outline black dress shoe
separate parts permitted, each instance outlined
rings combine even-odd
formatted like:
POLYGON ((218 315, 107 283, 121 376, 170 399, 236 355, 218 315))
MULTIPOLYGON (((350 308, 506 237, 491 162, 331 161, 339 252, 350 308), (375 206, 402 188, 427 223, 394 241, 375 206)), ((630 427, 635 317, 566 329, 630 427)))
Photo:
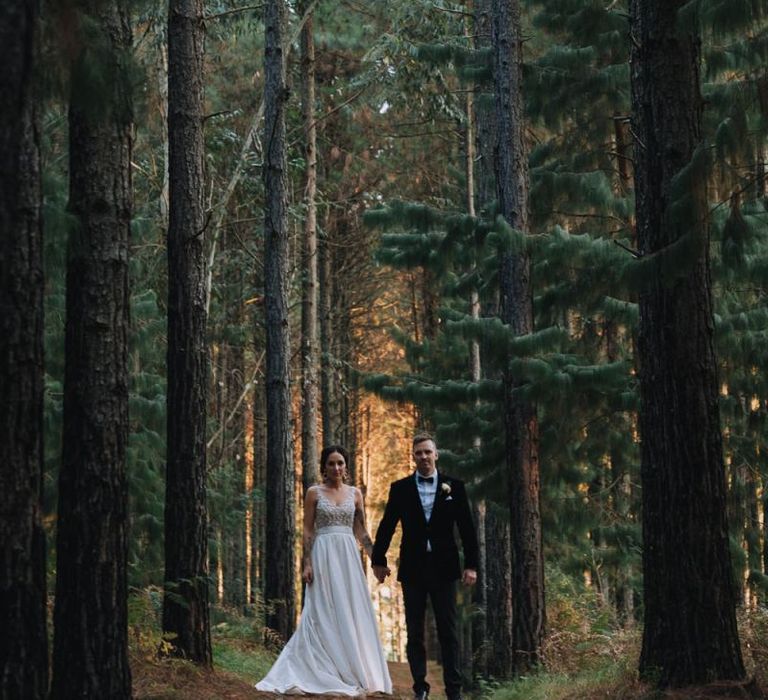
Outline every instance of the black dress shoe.
POLYGON ((414 700, 427 700, 427 699, 429 695, 429 691, 427 690, 424 690, 420 691, 414 691, 414 700))

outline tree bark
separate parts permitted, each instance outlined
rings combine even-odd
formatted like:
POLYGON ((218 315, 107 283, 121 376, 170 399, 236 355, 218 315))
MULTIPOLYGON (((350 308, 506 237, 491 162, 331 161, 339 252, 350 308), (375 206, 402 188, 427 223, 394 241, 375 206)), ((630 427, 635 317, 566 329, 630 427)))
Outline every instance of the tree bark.
MULTIPOLYGON (((513 634, 515 671, 522 672, 539 663, 545 623, 543 557, 541 524, 537 417, 535 407, 528 401, 515 396, 519 381, 509 370, 503 376, 507 465, 509 476, 512 550, 513 634)), ((499 213, 512 228, 528 233, 528 168, 523 126, 522 76, 522 46, 519 1, 515 0, 493 0, 494 74, 497 138, 495 165, 499 213)), ((502 252, 499 269, 500 317, 515 335, 529 334, 533 329, 533 309, 529 258, 527 253, 502 252)))
POLYGON ((502 679, 511 677, 514 670, 512 624, 514 611, 513 602, 512 579, 509 574, 512 566, 510 528, 506 513, 499 511, 495 505, 489 504, 486 510, 486 531, 494 533, 492 537, 486 537, 486 584, 488 609, 492 611, 493 621, 488 625, 487 650, 487 673, 494 678, 502 679))
POLYGON ((69 118, 70 211, 73 221, 67 254, 64 407, 62 462, 60 473, 57 530, 57 572, 54 623, 52 698, 92 697, 131 698, 131 676, 128 661, 127 618, 127 491, 125 465, 128 425, 127 341, 129 308, 128 251, 132 209, 131 158, 132 93, 126 62, 131 43, 130 22, 124 5, 118 0, 99 2, 93 0, 80 3, 76 9, 76 51, 71 68, 69 118))
POLYGON ((0 10, 0 60, 4 69, 0 75, 0 152, 0 258, 0 404, 4 408, 0 425, 0 554, 3 563, 0 569, 0 627, 5 631, 0 642, 0 697, 41 700, 47 696, 48 670, 46 619, 45 541, 40 504, 43 470, 43 287, 39 126, 34 89, 38 60, 39 6, 36 0, 3 4, 0 10))
POLYGON ((331 345, 332 325, 331 296, 331 273, 332 253, 329 241, 331 215, 326 222, 324 235, 319 240, 318 258, 319 264, 318 274, 319 284, 319 323, 320 345, 320 396, 321 406, 322 440, 325 445, 335 443, 334 427, 334 417, 335 395, 333 377, 333 368, 331 360, 333 353, 331 345))
MULTIPOLYGON (((465 667, 471 680, 487 672, 488 631, 487 626, 487 580, 486 557, 486 504, 484 499, 476 500, 472 504, 473 519, 475 521, 479 552, 477 572, 478 578, 470 598, 477 612, 469 618, 468 624, 469 629, 464 644, 465 667)), ((476 130, 474 90, 475 86, 466 93, 465 106, 466 119, 465 140, 466 202, 468 216, 476 217, 475 196, 475 189, 476 130)), ((478 383, 482 378, 481 345, 476 339, 470 342, 470 353, 469 360, 471 381, 478 383)), ((479 319, 481 310, 479 290, 474 286, 470 292, 470 314, 473 319, 479 319)), ((473 31, 473 24, 467 16, 465 22, 465 36, 470 37, 473 31)), ((473 449, 482 450, 482 438, 476 434, 473 438, 473 449)))
POLYGON ((287 291, 288 245, 287 214, 287 166, 285 132, 285 111, 287 99, 285 76, 284 38, 286 22, 285 0, 268 0, 265 13, 265 160, 263 169, 265 193, 265 292, 267 435, 267 479, 266 568, 265 594, 267 609, 267 626, 287 640, 295 627, 294 572, 294 537, 295 523, 294 480, 289 377, 290 347, 287 291))
MULTIPOLYGON (((302 421, 302 470, 304 491, 318 481, 318 379, 317 375, 318 345, 318 281, 317 214, 316 198, 317 188, 317 132, 315 124, 315 54, 313 28, 313 14, 309 14, 301 32, 302 107, 305 137, 306 174, 305 195, 305 214, 302 259, 303 278, 302 282, 301 393, 302 421)), ((304 14, 308 0, 303 0, 298 11, 304 14)))
POLYGON ((701 142, 700 45, 696 31, 682 24, 678 15, 684 0, 635 0, 631 4, 631 68, 638 247, 643 256, 657 255, 686 235, 690 238, 687 259, 678 261, 674 274, 667 265, 648 275, 640 293, 639 360, 644 596, 644 630, 640 667, 642 677, 655 679, 662 688, 744 678, 735 614, 735 595, 728 541, 726 490, 718 400, 718 385, 714 347, 707 220, 706 176, 697 174, 681 183, 674 180, 690 162, 701 142))
MULTIPOLYGON (((230 513, 225 516, 227 544, 225 560, 224 603, 242 612, 247 601, 246 590, 246 518, 243 500, 247 480, 246 439, 246 413, 243 407, 243 393, 246 389, 245 364, 245 349, 234 331, 244 323, 243 306, 241 301, 244 297, 244 281, 242 277, 242 267, 234 262, 228 266, 227 273, 231 293, 226 314, 227 328, 223 349, 227 356, 227 371, 224 379, 226 410, 222 427, 225 441, 225 462, 231 472, 231 483, 227 485, 231 496, 230 513)), ((231 255, 236 255, 236 242, 233 235, 225 235, 224 245, 231 255)))
MULTIPOLYGON (((475 184, 475 199, 478 211, 484 213, 497 197, 495 180, 494 149, 497 139, 496 114, 490 100, 474 100, 475 122, 476 128, 475 133, 477 157, 475 184)), ((491 0, 474 0, 473 14, 474 22, 474 47, 477 51, 490 50, 492 46, 493 24, 492 20, 493 12, 491 0)))
MULTIPOLYGON (((753 468, 746 467, 747 509, 747 524, 745 534, 747 554, 747 565, 750 576, 754 573, 762 573, 759 501, 760 503, 760 481, 753 468)), ((759 601, 764 601, 765 597, 761 593, 759 586, 752 583, 749 587, 749 604, 752 609, 755 610, 759 601)))
MULTIPOLYGON (((501 575, 501 581, 490 581, 488 559, 493 542, 486 537, 486 532, 496 532, 492 511, 494 506, 484 501, 474 503, 476 515, 479 552, 478 580, 474 593, 474 603, 480 608, 473 627, 473 642, 478 673, 491 673, 492 652, 502 647, 493 639, 493 630, 506 637, 500 644, 511 650, 512 609, 509 584, 511 580, 511 554, 507 550, 501 560, 510 568, 503 572, 496 571, 495 575, 501 575), (489 625, 488 610, 493 611, 493 624, 489 625)), ((471 99, 472 125, 476 128, 467 130, 467 169, 473 168, 473 176, 466 178, 474 184, 468 195, 468 213, 474 216, 477 210, 483 215, 496 197, 494 173, 494 149, 496 138, 496 114, 493 106, 482 100, 471 99), (469 142, 472 138, 475 143, 473 149, 469 142)), ((473 22, 474 48, 479 51, 490 50, 492 45, 492 10, 490 0, 473 0, 473 22)), ((482 356, 487 349, 477 342, 471 346, 471 368, 473 380, 478 381, 483 377, 482 356)), ((470 305, 472 318, 495 315, 496 310, 481 309, 479 293, 473 289, 470 305)), ((511 666, 505 662, 508 652, 504 652, 499 666, 508 676, 511 666)), ((480 437, 475 437, 475 446, 480 447, 480 437)), ((508 527, 506 531, 508 545, 508 527)))
POLYGON ((212 665, 209 612, 208 565, 208 523, 206 497, 206 418, 209 362, 208 357, 204 241, 204 212, 203 71, 204 33, 202 0, 172 0, 169 7, 168 26, 169 219, 168 240, 168 351, 167 454, 165 519, 166 587, 163 604, 163 631, 171 635, 172 653, 205 666, 212 665))
POLYGON ((265 385, 263 381, 257 380, 254 387, 253 404, 253 489, 261 496, 254 499, 252 530, 251 578, 253 582, 251 603, 256 603, 264 600, 265 590, 265 557, 266 505, 264 497, 266 490, 267 472, 266 441, 266 398, 265 385))

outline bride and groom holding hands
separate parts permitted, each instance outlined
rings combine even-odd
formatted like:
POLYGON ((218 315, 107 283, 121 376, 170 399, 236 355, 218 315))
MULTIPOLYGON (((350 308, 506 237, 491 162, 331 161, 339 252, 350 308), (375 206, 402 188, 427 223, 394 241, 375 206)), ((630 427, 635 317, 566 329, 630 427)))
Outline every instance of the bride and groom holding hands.
POLYGON ((416 700, 426 700, 430 687, 426 680, 425 618, 427 599, 431 600, 441 650, 444 682, 448 700, 461 699, 461 679, 456 594, 458 580, 467 585, 475 584, 478 552, 475 530, 463 482, 437 472, 438 451, 434 439, 424 432, 413 437, 412 456, 417 470, 411 475, 393 483, 374 543, 367 532, 362 495, 358 489, 344 484, 349 457, 343 446, 326 446, 321 455, 322 484, 309 488, 304 499, 304 562, 305 602, 299 625, 266 677, 257 684, 256 689, 283 694, 329 694, 355 696, 378 692, 391 694, 392 685, 378 634, 374 613, 356 542, 360 542, 370 558, 374 575, 381 584, 391 574, 386 555, 398 522, 403 530, 397 571, 404 598, 407 633, 407 653, 416 700), (465 557, 462 571, 453 528, 457 529, 465 557))

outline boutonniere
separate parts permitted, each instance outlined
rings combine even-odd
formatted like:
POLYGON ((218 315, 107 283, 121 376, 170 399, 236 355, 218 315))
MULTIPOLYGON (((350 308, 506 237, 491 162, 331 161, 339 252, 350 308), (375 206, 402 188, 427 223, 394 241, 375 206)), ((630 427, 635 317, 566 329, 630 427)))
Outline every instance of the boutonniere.
POLYGON ((446 500, 447 500, 452 497, 450 497, 451 490, 451 486, 449 482, 443 482, 441 485, 441 490, 443 494, 443 495, 447 497, 446 500))

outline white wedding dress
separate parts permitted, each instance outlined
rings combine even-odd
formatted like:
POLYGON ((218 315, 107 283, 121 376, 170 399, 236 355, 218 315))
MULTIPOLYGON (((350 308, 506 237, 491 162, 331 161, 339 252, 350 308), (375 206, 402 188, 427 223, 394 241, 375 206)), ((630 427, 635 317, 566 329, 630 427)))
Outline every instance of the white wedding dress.
POLYGON ((256 685, 257 690, 286 694, 329 694, 355 696, 376 692, 392 693, 392 685, 383 651, 380 643, 373 609, 352 527, 354 515, 354 490, 350 488, 348 498, 337 506, 320 493, 316 506, 315 539, 311 552, 314 581, 305 588, 305 602, 298 627, 265 678, 256 685))

